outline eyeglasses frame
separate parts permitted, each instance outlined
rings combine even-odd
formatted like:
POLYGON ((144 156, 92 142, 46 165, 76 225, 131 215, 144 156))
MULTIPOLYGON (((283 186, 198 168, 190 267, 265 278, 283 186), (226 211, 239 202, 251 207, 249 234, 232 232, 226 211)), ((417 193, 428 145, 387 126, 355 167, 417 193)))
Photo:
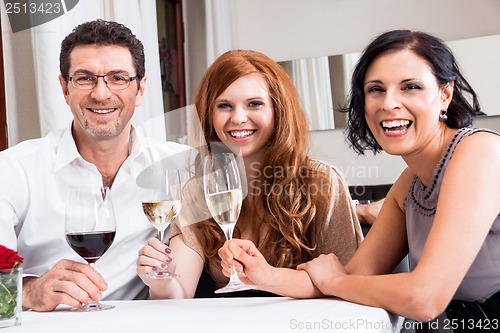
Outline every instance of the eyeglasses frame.
MULTIPOLYGON (((95 76, 96 78, 95 84, 90 88, 83 88, 75 86, 75 84, 72 78, 76 75, 71 76, 67 75, 66 80, 70 81, 72 86, 76 89, 81 90, 92 90, 97 86, 99 78, 102 78, 105 83, 107 88, 112 91, 119 91, 124 90, 130 87, 130 83, 138 78, 137 76, 129 77, 128 83, 127 86, 119 89, 111 88, 110 87, 107 82, 105 78, 106 76, 113 75, 111 74, 100 75, 92 74, 85 74, 91 76, 95 76)), ((129 75, 125 75, 123 76, 127 76, 129 75)))

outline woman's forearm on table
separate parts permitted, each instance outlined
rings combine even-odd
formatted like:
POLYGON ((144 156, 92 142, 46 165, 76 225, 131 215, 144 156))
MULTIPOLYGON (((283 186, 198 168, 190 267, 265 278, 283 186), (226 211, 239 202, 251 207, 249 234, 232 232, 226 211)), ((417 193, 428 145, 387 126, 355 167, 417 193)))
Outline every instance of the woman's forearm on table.
POLYGON ((275 268, 275 272, 270 280, 263 289, 270 292, 283 296, 297 298, 312 298, 323 297, 324 295, 315 287, 306 271, 284 268, 275 268))

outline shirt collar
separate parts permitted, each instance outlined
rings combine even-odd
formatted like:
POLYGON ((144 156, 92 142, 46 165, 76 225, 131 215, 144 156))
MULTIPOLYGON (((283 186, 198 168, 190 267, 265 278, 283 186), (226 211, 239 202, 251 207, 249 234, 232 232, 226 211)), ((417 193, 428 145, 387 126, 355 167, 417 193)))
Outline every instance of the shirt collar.
MULTIPOLYGON (((56 158, 54 171, 57 171, 77 159, 84 161, 77 149, 75 141, 72 134, 72 124, 64 131, 56 148, 56 158)), ((129 147, 129 157, 126 159, 141 159, 141 163, 151 163, 150 157, 144 153, 146 148, 143 135, 132 125, 131 129, 129 147)))
POLYGON ((57 171, 65 166, 69 164, 78 158, 82 158, 79 153, 77 149, 76 144, 72 135, 71 127, 72 129, 72 123, 64 132, 61 137, 58 145, 56 150, 55 171, 57 171))

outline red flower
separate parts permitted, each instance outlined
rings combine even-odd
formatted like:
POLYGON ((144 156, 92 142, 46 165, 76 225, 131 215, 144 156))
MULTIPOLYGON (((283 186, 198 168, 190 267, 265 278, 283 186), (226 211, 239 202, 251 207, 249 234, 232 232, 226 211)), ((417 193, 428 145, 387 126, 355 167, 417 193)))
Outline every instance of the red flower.
POLYGON ((23 262, 24 258, 18 255, 18 252, 8 248, 2 245, 0 245, 0 269, 10 269, 14 268, 18 266, 23 262))

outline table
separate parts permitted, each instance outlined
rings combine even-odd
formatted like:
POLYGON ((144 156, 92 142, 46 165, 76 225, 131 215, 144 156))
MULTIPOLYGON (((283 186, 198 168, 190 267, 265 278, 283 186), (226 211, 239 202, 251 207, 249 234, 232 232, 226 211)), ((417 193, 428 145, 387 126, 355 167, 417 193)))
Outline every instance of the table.
POLYGON ((138 332, 229 332, 233 333, 250 332, 369 332, 399 332, 403 319, 382 309, 364 306, 337 299, 311 299, 301 300, 282 297, 259 297, 254 298, 233 298, 158 300, 126 301, 103 301, 103 303, 116 305, 114 309, 97 312, 71 312, 66 308, 59 308, 52 312, 23 311, 22 316, 22 326, 2 329, 0 333, 22 333, 26 332, 49 333, 138 332))

